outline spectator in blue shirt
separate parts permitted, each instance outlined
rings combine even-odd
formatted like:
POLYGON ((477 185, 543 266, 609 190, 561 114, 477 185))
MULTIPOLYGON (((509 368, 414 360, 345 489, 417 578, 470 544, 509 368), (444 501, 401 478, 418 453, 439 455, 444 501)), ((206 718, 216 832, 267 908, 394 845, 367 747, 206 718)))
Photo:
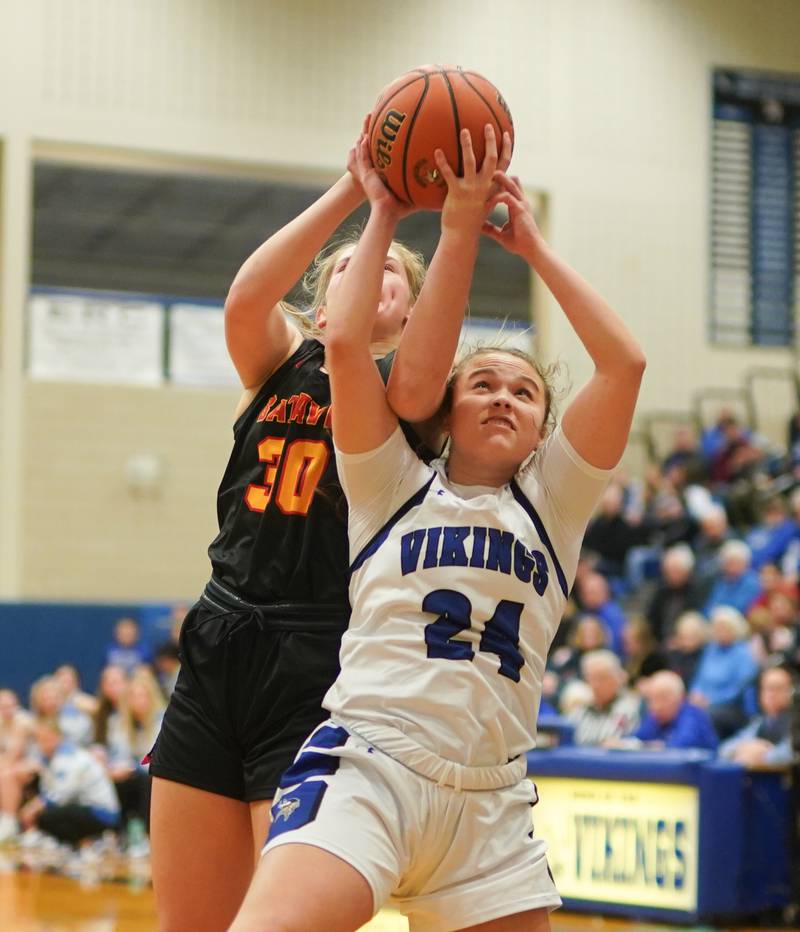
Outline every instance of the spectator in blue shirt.
POLYGON ((121 667, 129 676, 138 666, 149 663, 151 658, 149 652, 140 640, 139 624, 132 618, 123 617, 116 622, 114 630, 114 640, 107 648, 105 654, 104 665, 113 665, 121 667))
POLYGON ((57 719, 38 719, 36 726, 36 739, 42 758, 39 783, 39 793, 23 806, 19 814, 20 824, 27 829, 37 827, 42 831, 72 845, 101 834, 107 829, 116 827, 119 817, 119 804, 113 785, 101 765, 90 752, 75 745, 65 738, 57 719))
POLYGON ((779 665, 762 670, 759 679, 759 700, 760 714, 756 716, 743 728, 720 746, 720 756, 748 767, 787 765, 792 762, 791 733, 791 708, 794 691, 792 675, 786 666, 779 665))
POLYGON ((645 692, 647 710, 639 726, 633 733, 633 737, 649 747, 717 749, 718 739, 711 718, 705 710, 691 704, 686 700, 684 684, 680 676, 672 671, 662 670, 652 675, 646 685, 645 692))
POLYGON ((583 612, 599 618, 608 632, 610 647, 621 659, 624 655, 624 649, 622 635, 626 620, 625 614, 621 606, 612 598, 608 582, 599 572, 589 572, 581 580, 579 593, 583 612))
POLYGON ((752 564, 755 570, 768 563, 780 563, 793 540, 797 537, 798 529, 797 522, 790 516, 786 502, 780 495, 767 500, 761 507, 761 521, 750 529, 744 539, 752 551, 752 564))
POLYGON ((747 721, 745 706, 748 691, 754 682, 758 671, 749 643, 745 640, 749 631, 747 622, 739 611, 729 606, 718 606, 711 615, 711 639, 704 649, 691 689, 689 699, 695 705, 708 710, 720 739, 728 737, 747 721))
POLYGON ((709 618, 719 605, 731 606, 744 615, 753 601, 761 594, 761 586, 757 572, 750 567, 751 557, 750 549, 744 542, 733 540, 724 544, 720 552, 720 572, 716 579, 703 611, 709 618))

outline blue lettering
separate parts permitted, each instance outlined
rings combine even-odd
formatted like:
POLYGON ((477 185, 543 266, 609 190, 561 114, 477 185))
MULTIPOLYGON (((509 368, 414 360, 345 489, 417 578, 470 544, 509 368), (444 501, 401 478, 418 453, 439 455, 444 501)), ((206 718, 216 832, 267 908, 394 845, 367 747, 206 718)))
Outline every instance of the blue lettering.
POLYGON ((621 817, 614 820, 613 825, 613 829, 615 837, 615 853, 616 855, 612 879, 618 883, 623 883, 627 880, 625 867, 627 846, 627 820, 621 817))
POLYGON ((520 671, 524 664, 524 659, 519 649, 519 632, 521 615, 524 608, 523 604, 502 599, 498 604, 492 617, 487 622, 480 641, 479 650, 496 654, 500 659, 499 673, 515 682, 520 682, 520 671))
POLYGON ((439 563, 440 566, 467 566, 467 557, 464 542, 470 533, 470 527, 445 527, 443 533, 442 550, 439 563))
POLYGON ((684 821, 677 821, 675 825, 675 839, 674 852, 676 863, 676 868, 674 880, 674 885, 675 889, 683 889, 686 875, 686 855, 683 848, 683 844, 686 833, 686 827, 684 821))
POLYGON ((424 529, 418 529, 403 535, 401 539, 401 568, 402 576, 416 570, 421 552, 422 546, 426 533, 424 529))
POLYGON ((647 858, 646 843, 638 829, 635 833, 635 864, 637 880, 645 884, 649 882, 649 878, 647 868, 647 858))
POLYGON ((498 571, 510 576, 512 561, 512 549, 514 538, 510 532, 502 531, 489 527, 488 531, 489 541, 489 549, 486 561, 486 569, 498 571))
POLYGON ((584 813, 573 817, 576 843, 575 866, 576 878, 618 884, 632 884, 645 885, 653 889, 683 889, 686 883, 688 855, 686 849, 687 828, 682 821, 656 820, 644 820, 622 817, 604 817, 584 813))
POLYGON ((428 528, 428 537, 423 568, 432 568, 437 566, 438 560, 438 549, 442 528, 440 527, 428 528))
POLYGON ((451 640, 456 635, 471 628, 471 604, 468 598, 457 592, 450 590, 435 590, 427 595, 422 603, 422 611, 438 615, 437 620, 425 626, 425 639, 428 657, 455 660, 473 660, 474 652, 469 642, 451 640))
POLYGON ((486 528, 482 527, 473 527, 473 545, 472 552, 469 563, 469 567, 480 568, 485 568, 484 555, 486 536, 486 528))
POLYGON ((514 572, 517 578, 524 583, 530 582, 534 566, 534 560, 520 541, 515 541, 513 554, 514 556, 514 572))
POLYGON ((540 551, 535 550, 531 553, 536 564, 536 569, 533 575, 533 586, 537 594, 543 596, 548 584, 548 569, 546 560, 544 556, 540 551))
POLYGON ((660 887, 664 887, 666 880, 666 852, 662 844, 662 837, 666 830, 666 823, 662 820, 658 820, 656 824, 656 884, 660 887))

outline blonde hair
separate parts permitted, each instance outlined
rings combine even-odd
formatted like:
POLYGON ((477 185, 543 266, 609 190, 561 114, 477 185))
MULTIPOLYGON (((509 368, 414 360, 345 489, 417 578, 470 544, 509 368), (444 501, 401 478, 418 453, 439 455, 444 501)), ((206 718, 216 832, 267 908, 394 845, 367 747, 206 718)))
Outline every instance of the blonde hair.
POLYGON ((120 718, 131 748, 136 748, 137 725, 130 706, 130 693, 135 686, 144 685, 150 698, 150 710, 148 720, 140 723, 140 729, 146 733, 152 730, 163 712, 166 705, 163 694, 153 673, 146 666, 138 667, 129 680, 119 705, 120 718))
POLYGON ((38 678, 30 687, 29 700, 29 706, 31 710, 37 717, 41 716, 39 709, 41 693, 47 688, 52 687, 58 696, 62 706, 64 699, 63 692, 57 679, 51 674, 47 674, 38 678))
MULTIPOLYGON (((281 308, 296 324, 305 337, 318 339, 323 333, 314 320, 317 311, 325 302, 326 293, 336 265, 344 252, 359 243, 361 231, 348 233, 344 238, 336 241, 320 252, 303 278, 302 289, 309 299, 307 309, 304 311, 285 301, 281 303, 281 308)), ((393 239, 388 250, 400 260, 408 279, 412 306, 419 294, 426 274, 426 264, 422 254, 393 239)))

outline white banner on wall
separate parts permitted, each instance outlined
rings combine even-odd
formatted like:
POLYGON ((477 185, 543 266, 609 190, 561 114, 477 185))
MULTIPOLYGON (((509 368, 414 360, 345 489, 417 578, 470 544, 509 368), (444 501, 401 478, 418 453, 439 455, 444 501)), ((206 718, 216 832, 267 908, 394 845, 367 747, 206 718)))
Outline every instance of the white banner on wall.
POLYGON ((239 385, 238 375, 228 355, 224 333, 224 312, 222 307, 182 303, 172 305, 170 311, 170 334, 168 367, 171 381, 178 385, 211 386, 239 385))
POLYGON ((163 384, 164 308, 157 303, 113 300, 88 296, 59 294, 32 296, 29 302, 29 325, 28 344, 29 374, 34 379, 145 385, 163 384))

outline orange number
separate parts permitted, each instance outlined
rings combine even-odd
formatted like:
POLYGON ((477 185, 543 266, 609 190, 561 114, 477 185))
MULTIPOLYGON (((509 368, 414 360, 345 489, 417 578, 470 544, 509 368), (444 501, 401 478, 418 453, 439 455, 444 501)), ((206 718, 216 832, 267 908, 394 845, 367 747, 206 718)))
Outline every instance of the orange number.
POLYGON ((329 457, 329 448, 325 442, 313 440, 295 440, 289 447, 286 452, 282 474, 275 502, 283 514, 307 514, 315 491, 327 465, 329 457))
POLYGON ((245 493, 245 503, 250 510, 263 513, 271 500, 279 469, 281 474, 277 484, 276 503, 281 512, 288 515, 307 515, 317 486, 326 468, 330 454, 328 445, 324 441, 310 440, 296 440, 290 444, 284 456, 285 438, 270 438, 261 441, 258 446, 259 460, 267 465, 264 485, 249 484, 245 493))
POLYGON ((258 446, 259 460, 267 464, 264 485, 249 484, 245 493, 245 502, 250 510, 258 512, 264 512, 271 498, 280 461, 281 454, 285 444, 285 438, 276 438, 270 437, 260 442, 258 446))

